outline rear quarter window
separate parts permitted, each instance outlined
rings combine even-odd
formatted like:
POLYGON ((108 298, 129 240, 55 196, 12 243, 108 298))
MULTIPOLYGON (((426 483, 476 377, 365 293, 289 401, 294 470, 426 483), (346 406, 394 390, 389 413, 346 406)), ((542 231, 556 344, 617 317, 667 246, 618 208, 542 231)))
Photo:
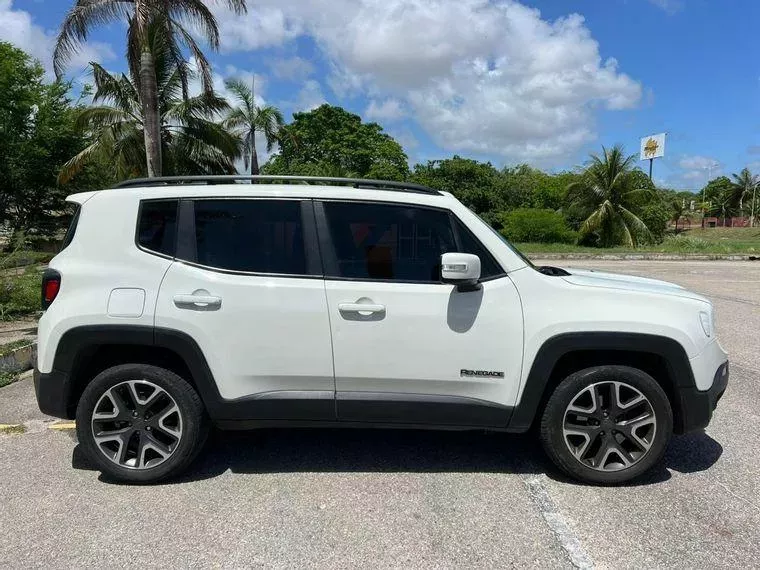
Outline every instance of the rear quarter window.
POLYGON ((81 209, 81 205, 76 204, 73 216, 69 225, 61 246, 60 251, 63 251, 72 241, 76 232, 79 220, 81 209))
POLYGON ((140 206, 137 233, 137 242, 139 246, 152 252, 174 257, 176 244, 178 206, 179 200, 157 200, 143 201, 140 206))

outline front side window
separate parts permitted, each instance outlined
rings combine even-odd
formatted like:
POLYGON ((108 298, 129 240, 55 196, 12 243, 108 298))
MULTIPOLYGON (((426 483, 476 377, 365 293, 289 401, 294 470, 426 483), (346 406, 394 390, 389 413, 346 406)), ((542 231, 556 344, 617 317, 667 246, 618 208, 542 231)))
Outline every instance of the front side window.
POLYGON ((456 242, 448 213, 444 211, 401 205, 391 205, 364 203, 324 202, 324 208, 336 257, 336 266, 331 272, 333 277, 421 282, 440 282, 440 257, 443 253, 457 251, 456 242))
POLYGON ((137 241, 140 246, 151 251, 171 256, 175 256, 178 200, 150 200, 142 203, 139 216, 137 241))
POLYGON ((300 202, 295 200, 255 200, 235 199, 213 200, 195 200, 194 207, 195 214, 196 262, 204 266, 226 270, 259 273, 301 275, 307 274, 300 202))

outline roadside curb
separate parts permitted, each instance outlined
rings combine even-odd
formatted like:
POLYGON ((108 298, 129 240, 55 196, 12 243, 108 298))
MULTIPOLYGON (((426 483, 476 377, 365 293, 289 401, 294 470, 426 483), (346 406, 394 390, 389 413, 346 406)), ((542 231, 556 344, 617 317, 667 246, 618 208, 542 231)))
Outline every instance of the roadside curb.
POLYGON ((690 254, 686 255, 672 254, 643 253, 641 254, 610 254, 560 253, 538 253, 534 254, 525 254, 529 259, 552 260, 621 260, 672 261, 751 261, 760 260, 760 257, 745 255, 703 254, 690 254))

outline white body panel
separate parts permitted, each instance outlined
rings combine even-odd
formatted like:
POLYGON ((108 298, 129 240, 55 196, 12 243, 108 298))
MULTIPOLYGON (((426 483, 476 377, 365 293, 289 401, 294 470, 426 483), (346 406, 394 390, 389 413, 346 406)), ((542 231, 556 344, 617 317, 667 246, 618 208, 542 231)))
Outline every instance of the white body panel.
POLYGON ((483 283, 480 291, 458 292, 454 285, 374 282, 325 281, 332 328, 337 392, 354 391, 458 396, 472 398, 509 406, 514 405, 522 361, 522 314, 519 297, 513 284, 506 276, 483 283), (354 311, 341 311, 341 304, 375 304, 382 309, 366 316, 354 311), (504 373, 504 377, 468 377, 461 374, 462 369, 484 370, 504 373))
POLYGON ((131 193, 109 192, 88 193, 74 197, 82 204, 80 217, 73 242, 52 260, 49 266, 62 274, 60 291, 55 301, 42 316, 38 325, 38 370, 48 374, 52 369, 56 349, 61 336, 72 328, 89 325, 122 324, 152 326, 157 295, 162 278, 171 264, 170 260, 143 252, 135 246, 136 222, 139 203, 131 193), (144 290, 143 310, 137 316, 109 315, 108 305, 112 290, 123 288, 144 290), (91 198, 99 193, 98 199, 91 198))
POLYGON ((155 326, 181 331, 193 338, 202 350, 223 398, 233 399, 266 392, 288 390, 307 390, 334 391, 334 383, 330 333, 323 280, 317 279, 229 274, 174 262, 164 278, 156 309, 155 326), (177 307, 174 296, 190 295, 200 290, 205 291, 204 295, 221 298, 221 307, 213 310, 197 310, 177 307))
POLYGON ((534 270, 482 221, 449 194, 435 195, 332 186, 215 184, 122 189, 74 195, 71 199, 83 205, 73 242, 49 264, 62 275, 60 293, 39 322, 38 369, 50 373, 60 337, 73 327, 114 323, 165 327, 188 333, 202 349, 223 398, 229 399, 278 390, 337 390, 449 395, 473 398, 507 406, 519 404, 535 356, 545 341, 559 334, 578 332, 626 332, 665 336, 678 342, 689 356, 698 389, 710 388, 715 370, 727 358, 719 344, 702 329, 699 313, 707 313, 712 321, 712 306, 705 298, 678 286, 648 279, 572 270, 572 276, 548 276, 534 270), (497 260, 508 276, 485 282, 480 292, 457 293, 452 285, 372 282, 247 275, 208 270, 142 251, 134 245, 139 200, 174 197, 266 197, 362 200, 424 205, 451 210, 497 260), (195 294, 221 300, 216 311, 177 307, 175 297, 195 294), (504 371, 504 378, 462 377, 460 369, 504 371), (338 305, 371 304, 372 313, 349 307, 354 317, 347 318, 338 305))

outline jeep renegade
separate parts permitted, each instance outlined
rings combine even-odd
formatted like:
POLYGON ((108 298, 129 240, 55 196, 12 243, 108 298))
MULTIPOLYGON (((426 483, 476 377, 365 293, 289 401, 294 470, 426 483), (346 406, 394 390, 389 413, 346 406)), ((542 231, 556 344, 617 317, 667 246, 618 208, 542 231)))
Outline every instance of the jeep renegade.
POLYGON ((125 481, 146 482, 174 476, 187 467, 205 443, 210 423, 229 429, 283 426, 399 427, 524 432, 534 426, 550 459, 571 477, 597 484, 616 484, 643 474, 661 459, 672 434, 705 428, 728 382, 728 357, 716 339, 713 308, 706 298, 674 284, 644 278, 533 265, 481 219, 450 194, 414 184, 381 181, 298 177, 164 177, 129 181, 113 189, 72 195, 77 210, 61 250, 44 274, 35 387, 39 406, 46 414, 76 420, 78 442, 91 461, 108 476, 125 481))

